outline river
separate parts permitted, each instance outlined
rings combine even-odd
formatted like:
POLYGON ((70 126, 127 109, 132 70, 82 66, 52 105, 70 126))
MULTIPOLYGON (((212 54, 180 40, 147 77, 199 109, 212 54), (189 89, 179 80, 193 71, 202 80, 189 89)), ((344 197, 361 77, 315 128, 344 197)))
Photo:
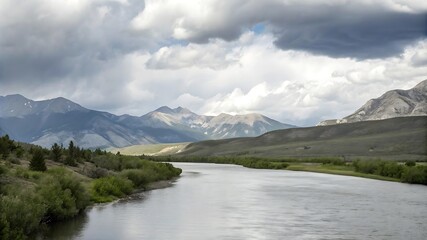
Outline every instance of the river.
POLYGON ((45 234, 45 239, 124 240, 144 239, 151 240, 201 240, 210 239, 214 240, 237 239, 303 239, 396 239, 415 240, 427 239, 427 186, 413 185, 352 177, 313 173, 278 170, 255 170, 232 165, 199 164, 193 163, 173 163, 183 169, 183 174, 171 187, 140 193, 129 199, 105 205, 97 205, 75 219, 55 225, 45 234))

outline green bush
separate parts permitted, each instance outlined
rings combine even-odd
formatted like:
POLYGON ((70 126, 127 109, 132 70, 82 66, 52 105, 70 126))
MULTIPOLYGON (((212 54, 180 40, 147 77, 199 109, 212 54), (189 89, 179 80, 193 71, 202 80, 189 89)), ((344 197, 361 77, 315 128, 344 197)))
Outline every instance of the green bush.
POLYGON ((346 164, 347 163, 343 160, 341 159, 332 158, 328 159, 321 159, 317 161, 319 161, 323 164, 328 164, 338 166, 342 166, 346 164))
POLYGON ((361 161, 355 161, 353 164, 357 172, 373 174, 399 179, 403 182, 410 183, 423 184, 427 184, 427 166, 412 166, 411 167, 412 163, 403 165, 396 163, 398 162, 375 160, 365 160, 361 161))
POLYGON ((274 169, 285 169, 290 165, 287 163, 276 163, 272 166, 274 166, 274 169))
POLYGON ((411 161, 407 161, 406 160, 405 165, 409 167, 416 166, 416 162, 412 160, 411 161))
POLYGON ((372 160, 358 160, 353 162, 353 166, 355 167, 355 171, 369 174, 374 174, 378 167, 378 161, 372 160))
POLYGON ((398 164, 397 162, 387 161, 381 161, 377 162, 377 168, 374 173, 375 174, 388 177, 400 179, 403 171, 403 166, 398 164))
POLYGON ((5 167, 1 165, 0 166, 0 175, 7 173, 8 169, 5 167))
POLYGON ((178 176, 181 174, 182 170, 178 168, 174 168, 172 164, 168 163, 157 163, 145 161, 150 164, 143 169, 151 168, 156 172, 156 176, 154 177, 153 181, 164 180, 170 179, 174 177, 178 176))
POLYGON ((396 162, 391 161, 373 160, 359 160, 352 163, 355 168, 355 171, 365 173, 379 175, 387 177, 396 178, 400 179, 404 169, 404 166, 400 165, 396 162))
POLYGON ((128 179, 115 176, 106 177, 97 179, 92 182, 92 189, 91 187, 92 192, 91 197, 94 202, 108 202, 113 200, 124 196, 130 194, 133 190, 133 185, 132 181, 128 179))
POLYGON ((0 239, 26 239, 26 236, 37 229, 45 214, 46 208, 40 197, 35 194, 30 189, 25 191, 15 192, 0 197, 0 239))
POLYGON ((75 160, 72 156, 67 156, 65 159, 64 163, 69 166, 77 166, 77 164, 75 160))
POLYGON ((86 166, 80 173, 90 178, 95 179, 105 177, 109 175, 109 171, 107 169, 93 166, 86 166))
POLYGON ((157 174, 154 170, 150 169, 143 170, 139 169, 126 169, 128 170, 124 170, 120 173, 120 177, 121 176, 128 179, 132 182, 134 186, 139 187, 141 187, 147 184, 156 180, 156 176, 157 174))
POLYGON ((417 166, 415 167, 406 167, 403 172, 401 180, 402 180, 402 182, 410 183, 423 184, 427 185, 427 167, 423 166, 417 166))
POLYGON ((46 221, 63 220, 75 216, 89 204, 89 195, 81 183, 66 170, 61 168, 58 168, 53 170, 49 171, 49 175, 44 177, 39 183, 38 192, 47 206, 46 221))

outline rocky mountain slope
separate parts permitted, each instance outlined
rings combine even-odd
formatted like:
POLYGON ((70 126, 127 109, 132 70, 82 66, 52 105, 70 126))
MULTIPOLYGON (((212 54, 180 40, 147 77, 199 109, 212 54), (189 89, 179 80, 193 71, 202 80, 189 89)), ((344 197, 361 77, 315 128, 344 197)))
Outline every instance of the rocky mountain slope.
POLYGON ((141 118, 146 126, 157 127, 172 127, 201 133, 207 136, 211 139, 220 139, 236 137, 246 137, 257 136, 269 131, 294 127, 294 125, 284 124, 259 114, 231 115, 223 113, 217 116, 210 116, 198 115, 185 108, 180 107, 173 109, 164 106, 141 117, 141 118))
POLYGON ((191 142, 209 139, 221 139, 231 137, 256 136, 272 130, 293 127, 292 125, 286 125, 258 114, 232 116, 223 114, 218 116, 208 116, 198 115, 182 107, 174 109, 165 106, 140 117, 126 115, 118 116, 105 112, 90 110, 64 98, 59 98, 41 101, 34 101, 19 95, 10 95, 0 98, 0 132, 9 134, 11 138, 21 141, 49 147, 54 143, 61 143, 65 145, 72 139, 77 145, 87 148, 96 148, 121 147, 142 144, 162 143, 191 142))
POLYGON ((320 125, 327 125, 341 123, 347 123, 363 121, 385 119, 397 117, 418 116, 423 116, 427 115, 427 80, 424 80, 411 89, 407 90, 392 90, 387 92, 378 98, 370 100, 354 113, 342 119, 334 120, 326 120, 318 124, 320 125))

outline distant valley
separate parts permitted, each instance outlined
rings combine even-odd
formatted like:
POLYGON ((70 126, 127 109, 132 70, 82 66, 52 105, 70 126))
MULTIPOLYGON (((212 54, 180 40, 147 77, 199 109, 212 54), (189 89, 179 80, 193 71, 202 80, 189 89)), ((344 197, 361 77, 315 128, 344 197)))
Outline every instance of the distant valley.
POLYGON ((174 109, 164 106, 144 115, 139 117, 128 115, 119 116, 106 112, 91 110, 83 107, 78 104, 64 98, 58 98, 41 101, 35 101, 28 99, 21 95, 9 95, 0 98, 0 134, 9 134, 12 139, 48 147, 54 143, 67 144, 72 140, 79 146, 87 148, 101 148, 122 147, 143 144, 189 142, 211 139, 220 139, 249 136, 257 136, 269 131, 294 127, 295 126, 278 122, 265 116, 258 114, 235 115, 221 114, 217 116, 206 116, 196 114, 185 108, 179 107, 174 109))

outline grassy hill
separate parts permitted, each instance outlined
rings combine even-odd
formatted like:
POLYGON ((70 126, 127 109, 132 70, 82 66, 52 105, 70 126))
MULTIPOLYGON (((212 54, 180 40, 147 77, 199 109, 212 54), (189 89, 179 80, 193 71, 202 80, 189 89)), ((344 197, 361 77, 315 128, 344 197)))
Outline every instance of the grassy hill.
POLYGON ((383 120, 324 126, 288 129, 269 132, 259 137, 204 141, 190 144, 180 152, 178 156, 249 156, 271 158, 292 157, 299 158, 322 157, 343 157, 348 160, 359 158, 376 158, 396 160, 408 159, 419 160, 427 160, 427 117, 406 117, 383 120))

